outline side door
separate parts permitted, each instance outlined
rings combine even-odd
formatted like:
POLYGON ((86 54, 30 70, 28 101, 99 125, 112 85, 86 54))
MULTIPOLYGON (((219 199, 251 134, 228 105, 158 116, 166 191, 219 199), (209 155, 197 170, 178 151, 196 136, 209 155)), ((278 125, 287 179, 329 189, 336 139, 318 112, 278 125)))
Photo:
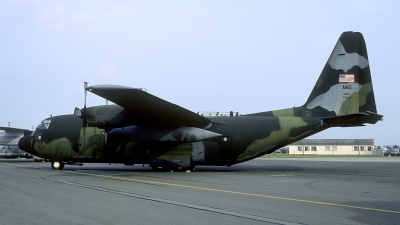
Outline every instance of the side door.
POLYGON ((223 137, 219 137, 219 160, 222 161, 229 161, 233 158, 232 151, 232 137, 228 136, 221 136, 223 137))
POLYGON ((94 157, 99 156, 99 151, 101 146, 99 145, 101 144, 100 141, 100 136, 98 135, 93 135, 91 138, 91 144, 92 154, 92 158, 96 158, 94 157))

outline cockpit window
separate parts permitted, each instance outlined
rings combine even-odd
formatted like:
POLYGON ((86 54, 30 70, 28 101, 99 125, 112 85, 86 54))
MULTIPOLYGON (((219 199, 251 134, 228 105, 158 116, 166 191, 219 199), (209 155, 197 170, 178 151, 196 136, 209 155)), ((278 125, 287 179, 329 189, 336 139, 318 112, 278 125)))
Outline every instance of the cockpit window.
POLYGON ((41 124, 38 125, 36 129, 48 129, 50 125, 51 121, 52 120, 43 120, 41 124))
POLYGON ((42 137, 42 136, 41 132, 35 132, 35 136, 36 140, 39 140, 40 141, 42 137))

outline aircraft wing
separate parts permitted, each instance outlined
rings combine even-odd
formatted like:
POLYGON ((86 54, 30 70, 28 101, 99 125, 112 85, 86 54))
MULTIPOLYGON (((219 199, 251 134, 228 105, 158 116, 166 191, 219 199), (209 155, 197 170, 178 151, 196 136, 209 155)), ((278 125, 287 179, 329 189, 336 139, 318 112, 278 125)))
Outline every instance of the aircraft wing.
POLYGON ((25 129, 14 128, 10 127, 0 127, 0 130, 4 130, 8 135, 13 136, 12 134, 18 135, 16 134, 22 134, 22 132, 24 136, 31 134, 33 131, 25 129))
POLYGON ((184 108, 164 100, 139 89, 116 85, 96 85, 85 88, 86 90, 110 101, 126 109, 130 115, 136 118, 139 118, 144 121, 150 121, 154 124, 166 124, 179 127, 182 126, 186 126, 204 128, 208 126, 211 122, 206 118, 199 115, 184 108))

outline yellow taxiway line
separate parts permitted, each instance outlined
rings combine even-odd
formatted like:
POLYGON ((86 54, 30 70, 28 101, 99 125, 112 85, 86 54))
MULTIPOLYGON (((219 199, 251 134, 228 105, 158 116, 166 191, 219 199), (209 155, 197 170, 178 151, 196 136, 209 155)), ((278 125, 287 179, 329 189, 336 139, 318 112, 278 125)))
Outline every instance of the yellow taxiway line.
MULTIPOLYGON (((221 189, 203 187, 170 183, 166 182, 162 182, 146 180, 130 178, 119 177, 115 176, 103 175, 87 173, 72 171, 63 170, 62 172, 74 174, 77 174, 89 176, 98 177, 116 180, 127 181, 148 184, 169 186, 176 187, 191 189, 224 193, 239 195, 265 198, 282 200, 289 201, 306 203, 322 205, 331 206, 363 210, 369 211, 382 212, 387 213, 400 214, 400 211, 387 210, 383 209, 365 207, 335 203, 318 201, 300 199, 284 197, 268 195, 258 194, 243 192, 233 191, 221 189)), ((9 163, 2 163, 1 164, 14 166, 25 167, 25 166, 9 163)))
POLYGON ((284 197, 275 196, 269 195, 257 194, 244 192, 232 191, 228 190, 211 188, 195 186, 178 184, 173 183, 144 180, 140 179, 128 178, 114 176, 94 174, 80 172, 72 171, 65 171, 63 172, 91 176, 104 178, 117 180, 134 182, 148 184, 169 186, 176 187, 191 189, 216 192, 232 194, 246 196, 258 197, 265 198, 282 200, 298 202, 314 204, 332 206, 347 208, 379 212, 391 213, 396 214, 400 214, 400 211, 397 211, 381 209, 365 207, 350 205, 340 204, 328 202, 317 201, 300 199, 284 197))

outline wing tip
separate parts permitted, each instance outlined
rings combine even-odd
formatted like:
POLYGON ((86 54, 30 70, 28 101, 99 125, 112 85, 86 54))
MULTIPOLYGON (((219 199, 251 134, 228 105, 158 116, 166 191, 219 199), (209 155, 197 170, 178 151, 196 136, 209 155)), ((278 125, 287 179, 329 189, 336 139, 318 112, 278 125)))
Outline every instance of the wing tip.
POLYGON ((90 86, 85 88, 87 91, 92 92, 92 90, 116 90, 129 89, 138 90, 146 92, 148 91, 144 88, 134 88, 126 86, 119 85, 105 84, 103 85, 96 85, 90 86))

